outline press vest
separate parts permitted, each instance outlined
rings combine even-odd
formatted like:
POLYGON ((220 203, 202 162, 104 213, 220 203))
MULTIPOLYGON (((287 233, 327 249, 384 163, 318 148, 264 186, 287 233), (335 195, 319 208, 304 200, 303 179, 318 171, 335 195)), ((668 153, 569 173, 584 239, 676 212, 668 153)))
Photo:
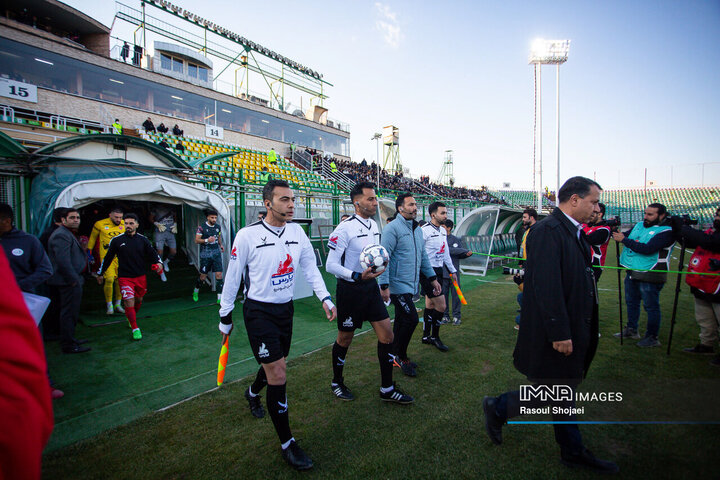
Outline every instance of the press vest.
MULTIPOLYGON (((668 270, 670 254, 674 245, 674 243, 651 254, 641 254, 633 251, 629 248, 624 248, 621 255, 620 260, 621 265, 631 270, 638 270, 641 272, 632 272, 631 277, 636 280, 647 281, 658 283, 664 283, 666 280, 666 273, 658 274, 650 273, 641 271, 662 270, 668 270)), ((671 230, 671 226, 665 226, 655 225, 647 227, 641 222, 635 225, 628 238, 641 243, 648 243, 656 235, 671 230)))

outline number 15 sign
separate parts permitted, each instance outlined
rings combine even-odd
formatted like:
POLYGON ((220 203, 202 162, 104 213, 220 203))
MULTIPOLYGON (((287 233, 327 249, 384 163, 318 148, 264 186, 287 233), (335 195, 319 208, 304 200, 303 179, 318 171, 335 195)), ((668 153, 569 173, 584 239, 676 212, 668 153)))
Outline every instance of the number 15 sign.
POLYGON ((0 96, 5 97, 12 98, 29 102, 37 103, 37 87, 34 85, 7 79, 0 78, 0 96))

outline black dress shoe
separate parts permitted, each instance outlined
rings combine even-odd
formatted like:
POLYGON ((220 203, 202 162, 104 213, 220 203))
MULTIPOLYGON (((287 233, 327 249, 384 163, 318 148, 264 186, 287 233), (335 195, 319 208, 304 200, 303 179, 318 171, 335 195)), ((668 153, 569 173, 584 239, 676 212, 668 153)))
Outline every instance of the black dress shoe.
POLYGON ((499 445, 502 443, 502 431, 503 423, 498 417, 496 413, 495 403, 496 403, 495 397, 485 396, 482 404, 485 416, 485 425, 486 431, 489 437, 494 444, 499 445))
POLYGON ((424 344, 432 344, 432 341, 430 336, 423 335, 421 342, 424 344))
POLYGON ((430 343, 435 346, 438 350, 445 352, 449 350, 449 347, 448 347, 441 341, 439 337, 431 337, 430 339, 430 343))
POLYGON ((312 461, 299 446, 296 441, 292 441, 287 449, 282 450, 282 456, 285 461, 294 468, 298 470, 307 470, 313 468, 313 463, 312 461))
POLYGON ((586 447, 580 454, 574 455, 565 454, 561 453, 561 463, 572 468, 582 467, 590 469, 600 473, 614 474, 619 472, 619 468, 615 463, 608 461, 597 459, 586 447))
POLYGON ((90 351, 92 349, 89 347, 83 346, 76 344, 72 345, 74 346, 62 348, 62 352, 66 354, 69 354, 82 353, 90 351))
POLYGON ((77 345, 82 345, 90 342, 89 341, 88 339, 77 339, 73 338, 73 342, 77 345))

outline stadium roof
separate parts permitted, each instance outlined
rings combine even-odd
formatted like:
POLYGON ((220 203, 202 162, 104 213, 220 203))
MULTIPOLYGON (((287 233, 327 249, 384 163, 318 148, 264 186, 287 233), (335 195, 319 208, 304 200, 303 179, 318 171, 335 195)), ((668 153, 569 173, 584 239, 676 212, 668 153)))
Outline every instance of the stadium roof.
POLYGON ((7 135, 3 132, 0 132, 0 157, 15 157, 19 154, 27 154, 28 152, 26 148, 21 144, 7 135))
MULTIPOLYGON (((61 153, 83 144, 92 143, 103 143, 118 146, 120 151, 127 151, 127 147, 134 147, 148 152, 166 166, 175 169, 189 170, 188 165, 178 157, 167 150, 153 143, 140 138, 122 135, 106 134, 96 134, 92 135, 86 135, 69 137, 41 148, 33 153, 37 156, 57 156, 61 153)), ((128 161, 135 163, 144 163, 131 160, 128 161)))
POLYGON ((188 162, 188 165, 194 169, 203 164, 207 162, 211 162, 215 160, 220 160, 238 155, 241 153, 239 152, 232 151, 230 152, 226 152, 220 153, 210 156, 195 159, 188 162))
POLYGON ((110 34, 110 29, 101 23, 78 10, 63 3, 55 0, 22 0, 18 2, 8 2, 10 10, 26 10, 30 16, 35 16, 44 24, 49 24, 58 29, 82 35, 91 34, 110 34))

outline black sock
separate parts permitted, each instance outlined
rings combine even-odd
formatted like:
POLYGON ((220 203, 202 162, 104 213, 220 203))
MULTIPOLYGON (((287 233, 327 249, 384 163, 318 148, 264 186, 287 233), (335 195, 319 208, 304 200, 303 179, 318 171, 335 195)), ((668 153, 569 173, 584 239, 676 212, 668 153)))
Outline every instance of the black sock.
POLYGON ((278 385, 272 385, 268 384, 267 389, 267 408, 273 423, 281 444, 288 442, 292 437, 289 425, 288 404, 286 393, 286 384, 278 385))
POLYGON ((423 314, 423 318, 424 322, 423 327, 423 337, 428 337, 431 333, 431 326, 433 323, 431 309, 425 308, 423 314))
POLYGON ((172 253, 168 255, 167 260, 169 262, 173 260, 175 258, 176 254, 172 254, 172 253))
POLYGON ((440 324, 443 314, 444 313, 436 310, 432 310, 432 337, 434 338, 438 338, 439 334, 440 324))
POLYGON ((397 355, 401 360, 407 360, 407 348, 417 325, 417 319, 396 319, 394 325, 394 348, 397 355))
POLYGON ((264 369, 261 365, 257 373, 256 378, 250 388, 253 394, 258 395, 261 391, 267 384, 267 379, 266 374, 264 369))
POLYGON ((380 366, 381 380, 381 388, 387 388, 392 386, 392 373, 393 361, 392 352, 393 348, 392 344, 385 344, 378 341, 377 349, 377 353, 380 366))
POLYGON ((194 288, 200 289, 205 281, 201 280, 198 276, 198 278, 196 282, 196 287, 194 288))
POLYGON ((216 293, 220 294, 221 292, 222 294, 222 289, 224 284, 223 279, 217 279, 216 282, 216 293))
POLYGON ((341 346, 336 341, 333 345, 332 352, 333 378, 332 382, 337 384, 343 382, 343 370, 346 356, 348 348, 341 346))

